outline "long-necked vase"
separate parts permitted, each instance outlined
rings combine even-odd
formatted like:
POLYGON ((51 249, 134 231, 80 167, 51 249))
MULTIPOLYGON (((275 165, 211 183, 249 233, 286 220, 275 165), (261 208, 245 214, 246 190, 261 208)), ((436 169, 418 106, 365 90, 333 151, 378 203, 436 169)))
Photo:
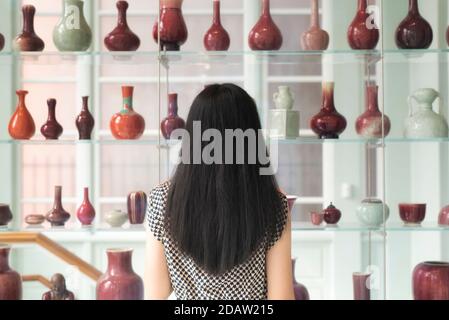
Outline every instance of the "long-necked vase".
POLYGON ((419 11, 418 0, 409 0, 409 9, 408 14, 405 19, 401 22, 396 31, 396 45, 401 49, 425 49, 429 48, 432 42, 433 38, 433 33, 431 25, 422 17, 419 11))
POLYGON ((253 50, 278 50, 282 47, 283 39, 282 34, 280 30, 273 20, 270 11, 270 0, 262 0, 262 13, 258 21, 252 29, 249 34, 248 41, 249 47, 253 50))
POLYGON ((221 22, 220 9, 220 0, 213 0, 213 19, 212 26, 208 30, 204 36, 203 42, 206 50, 211 51, 225 51, 229 49, 230 43, 230 37, 228 33, 224 28, 221 22))
POLYGON ((31 115, 26 106, 25 102, 25 98, 29 91, 22 90, 18 90, 16 93, 18 97, 18 104, 16 109, 10 120, 8 127, 9 134, 13 139, 22 140, 27 140, 31 138, 35 133, 36 128, 35 123, 31 115))
POLYGON ((354 19, 350 25, 347 32, 347 36, 348 42, 351 48, 357 50, 367 50, 374 49, 377 45, 380 35, 378 27, 374 20, 374 16, 367 12, 367 0, 358 0, 358 7, 356 15, 354 19))
POLYGON ((301 43, 303 50, 327 50, 329 43, 329 34, 324 30, 320 27, 319 14, 319 5, 318 0, 312 0, 311 13, 311 20, 310 27, 307 31, 302 34, 301 39, 301 43))
POLYGON ((56 227, 64 226, 66 222, 70 219, 70 214, 66 211, 64 209, 62 203, 62 187, 60 186, 55 186, 54 202, 53 207, 47 214, 46 216, 46 220, 51 223, 51 226, 56 227))
POLYGON ((34 24, 34 19, 36 11, 35 7, 32 5, 22 5, 23 21, 23 27, 22 31, 15 39, 13 43, 13 48, 18 51, 43 51, 45 47, 44 41, 35 33, 34 24))
POLYGON ((391 124, 389 119, 386 115, 382 115, 382 113, 379 109, 378 102, 378 86, 372 85, 368 85, 366 88, 366 111, 356 119, 356 131, 358 135, 364 138, 371 139, 376 139, 380 138, 385 137, 389 134, 391 128, 391 124))
POLYGON ((41 128, 41 132, 44 137, 48 140, 56 140, 61 136, 63 132, 63 128, 58 122, 56 118, 56 99, 49 99, 47 100, 48 110, 48 116, 47 120, 41 128))
POLYGON ((169 139, 173 131, 177 129, 181 129, 185 127, 185 121, 178 116, 178 94, 172 93, 174 94, 169 94, 168 99, 168 114, 166 118, 161 121, 160 127, 162 135, 165 139, 169 139))
POLYGON ((89 97, 88 96, 84 96, 83 98, 82 96, 82 108, 80 113, 77 117, 75 122, 79 133, 79 139, 82 140, 89 140, 91 139, 91 135, 95 124, 95 122, 94 118, 89 110, 88 105, 88 101, 89 97))
POLYGON ((141 43, 139 38, 130 28, 127 21, 127 12, 129 5, 127 1, 118 1, 116 5, 118 12, 118 17, 117 26, 105 37, 104 42, 105 45, 109 51, 135 51, 139 48, 141 43))

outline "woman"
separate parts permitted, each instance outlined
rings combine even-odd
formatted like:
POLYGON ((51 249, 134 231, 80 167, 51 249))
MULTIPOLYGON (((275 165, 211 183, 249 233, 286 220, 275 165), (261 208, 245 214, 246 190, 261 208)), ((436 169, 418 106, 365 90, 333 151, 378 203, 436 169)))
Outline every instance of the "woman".
MULTIPOLYGON (((231 149, 225 147, 226 141, 219 143, 213 139, 218 148, 212 152, 208 145, 213 141, 195 141, 201 144, 201 150, 195 150, 193 140, 199 136, 194 134, 199 120, 202 134, 208 129, 214 129, 224 137, 226 129, 252 130, 257 133, 261 126, 255 102, 245 91, 234 84, 208 85, 193 102, 186 124, 186 129, 190 137, 183 136, 182 161, 178 166, 172 179, 154 189, 149 196, 148 216, 149 228, 147 244, 146 293, 149 299, 166 299, 173 291, 178 299, 294 299, 291 263, 291 226, 286 197, 280 193, 274 175, 260 175, 260 169, 268 166, 259 161, 251 162, 249 153, 254 150, 254 141, 245 140, 244 149, 246 157, 243 163, 235 164, 242 149, 235 146, 231 149), (213 164, 201 157, 201 163, 194 162, 194 152, 211 155, 215 160, 213 164), (225 162, 226 153, 234 163, 225 162)), ((262 138, 257 138, 256 145, 266 153, 262 138)))

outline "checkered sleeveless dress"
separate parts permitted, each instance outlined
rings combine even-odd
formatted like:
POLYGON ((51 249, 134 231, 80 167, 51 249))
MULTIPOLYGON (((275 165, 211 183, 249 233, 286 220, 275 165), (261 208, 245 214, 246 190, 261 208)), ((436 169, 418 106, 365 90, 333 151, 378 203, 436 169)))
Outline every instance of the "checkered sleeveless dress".
POLYGON ((177 298, 183 300, 259 300, 267 298, 266 263, 266 254, 269 248, 274 245, 281 235, 286 223, 288 211, 287 199, 282 195, 283 210, 281 219, 276 228, 275 237, 269 241, 264 241, 248 260, 242 264, 219 276, 210 275, 201 268, 188 256, 181 251, 165 229, 164 224, 165 209, 169 187, 168 182, 153 189, 149 196, 147 215, 150 230, 159 241, 163 244, 171 280, 172 287, 177 298))

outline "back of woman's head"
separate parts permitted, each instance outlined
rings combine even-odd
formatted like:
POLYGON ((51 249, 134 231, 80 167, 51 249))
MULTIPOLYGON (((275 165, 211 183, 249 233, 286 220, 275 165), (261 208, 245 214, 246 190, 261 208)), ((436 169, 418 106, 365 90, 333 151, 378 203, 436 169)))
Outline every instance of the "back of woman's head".
POLYGON ((192 104, 186 124, 187 135, 183 137, 182 159, 171 181, 166 210, 166 225, 172 237, 183 252, 188 255, 200 266, 211 274, 221 274, 246 261, 264 241, 274 236, 282 208, 282 204, 275 178, 271 175, 261 175, 260 168, 266 168, 270 164, 260 160, 260 154, 267 155, 263 138, 259 133, 261 126, 255 102, 242 88, 231 84, 207 86, 196 98, 192 104), (228 141, 232 131, 236 134, 228 141), (201 125, 201 133, 195 132, 201 125), (239 140, 245 142, 239 146, 239 140), (247 133, 240 139, 242 133, 247 133))

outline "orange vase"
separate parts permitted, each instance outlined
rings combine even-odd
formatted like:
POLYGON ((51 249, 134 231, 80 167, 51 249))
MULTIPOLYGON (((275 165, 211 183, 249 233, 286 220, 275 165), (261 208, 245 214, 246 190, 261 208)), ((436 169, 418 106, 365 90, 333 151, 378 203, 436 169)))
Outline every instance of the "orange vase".
POLYGON ((22 90, 17 90, 16 93, 18 97, 18 104, 16 110, 13 115, 9 123, 8 129, 10 136, 14 139, 23 140, 27 140, 31 138, 35 133, 35 125, 34 121, 25 104, 25 97, 29 92, 22 90))

